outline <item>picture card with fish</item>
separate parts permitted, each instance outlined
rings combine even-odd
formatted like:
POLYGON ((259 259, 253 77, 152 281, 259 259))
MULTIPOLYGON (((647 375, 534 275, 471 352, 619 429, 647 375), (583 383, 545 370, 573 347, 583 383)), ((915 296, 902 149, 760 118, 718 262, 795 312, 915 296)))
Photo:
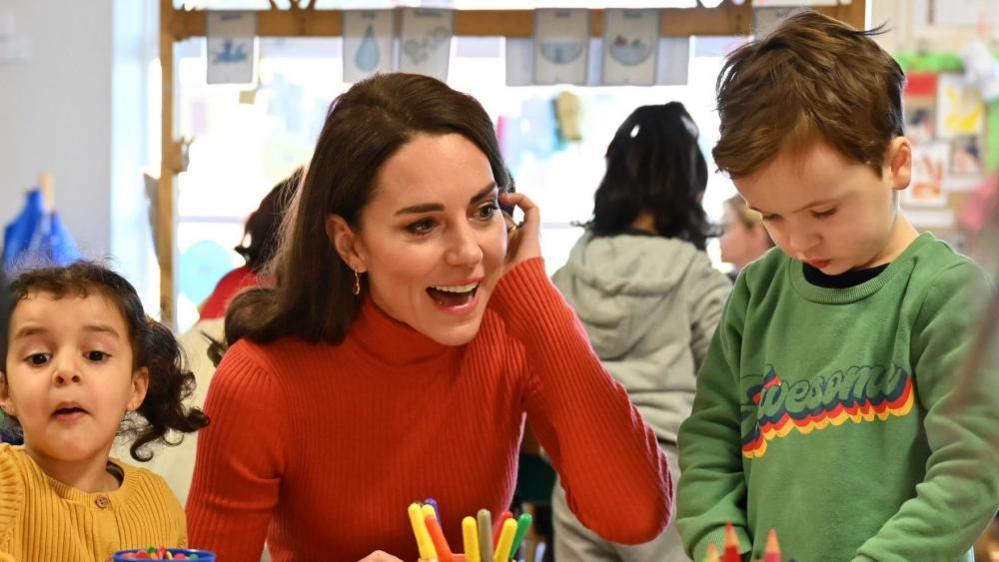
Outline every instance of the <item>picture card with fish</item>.
POLYGON ((257 16, 255 12, 223 11, 207 11, 206 16, 207 73, 206 80, 207 84, 249 84, 255 82, 257 16))
POLYGON ((606 9, 604 14, 603 63, 603 83, 607 85, 652 85, 656 82, 657 57, 659 44, 660 24, 660 11, 653 9, 634 10, 630 9, 606 9))
POLYGON ((454 34, 454 10, 441 9, 408 8, 402 10, 402 20, 400 44, 400 57, 399 70, 403 72, 422 74, 446 81, 449 67, 451 40, 454 34))
POLYGON ((535 14, 534 44, 535 76, 535 84, 585 84, 587 79, 588 53, 591 26, 589 9, 536 9, 535 14))
POLYGON ((344 81, 351 83, 359 81, 376 73, 387 73, 392 71, 393 63, 394 10, 348 10, 344 13, 343 38, 343 71, 344 81))

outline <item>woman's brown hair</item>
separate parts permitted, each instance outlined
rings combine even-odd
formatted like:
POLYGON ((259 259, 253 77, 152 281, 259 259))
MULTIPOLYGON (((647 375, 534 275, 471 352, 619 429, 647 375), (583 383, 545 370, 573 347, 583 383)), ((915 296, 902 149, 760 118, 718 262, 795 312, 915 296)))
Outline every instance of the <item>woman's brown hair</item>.
POLYGON ((373 198, 376 174, 385 161, 417 134, 439 135, 457 133, 472 141, 489 159, 494 179, 501 192, 511 189, 491 119, 477 100, 427 76, 397 73, 377 75, 356 84, 332 103, 301 189, 285 216, 280 241, 271 267, 278 286, 252 289, 237 296, 229 305, 225 323, 227 346, 242 338, 264 343, 288 335, 336 344, 344 340, 363 299, 353 294, 354 272, 344 263, 326 235, 325 223, 329 215, 337 214, 357 230, 362 209, 373 198))

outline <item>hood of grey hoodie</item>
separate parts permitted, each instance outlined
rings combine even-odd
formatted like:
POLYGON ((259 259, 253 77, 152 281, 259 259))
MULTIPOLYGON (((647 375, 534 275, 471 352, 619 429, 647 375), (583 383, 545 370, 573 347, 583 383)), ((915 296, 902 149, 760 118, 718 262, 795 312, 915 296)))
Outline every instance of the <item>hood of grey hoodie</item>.
POLYGON ((552 276, 554 282, 582 321, 594 350, 613 377, 625 387, 632 402, 662 442, 675 443, 680 423, 690 415, 696 383, 696 372, 706 348, 705 339, 713 332, 731 285, 726 276, 713 268, 706 253, 687 242, 655 236, 627 235, 596 237, 586 233, 573 247, 567 263, 552 276))
POLYGON ((652 313, 666 300, 670 298, 693 263, 711 266, 706 255, 688 242, 656 236, 628 235, 596 237, 586 234, 578 241, 571 251, 567 263, 552 277, 556 285, 574 308, 587 329, 592 345, 602 359, 615 359, 627 354, 642 337, 667 319, 652 313))

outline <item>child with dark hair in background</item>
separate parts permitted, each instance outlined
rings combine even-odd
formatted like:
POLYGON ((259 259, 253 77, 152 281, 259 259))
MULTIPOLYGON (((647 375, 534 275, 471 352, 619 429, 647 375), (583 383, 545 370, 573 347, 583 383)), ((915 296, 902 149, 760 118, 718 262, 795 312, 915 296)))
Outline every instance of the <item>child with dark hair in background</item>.
POLYGON ((284 214, 300 183, 304 168, 299 167, 291 175, 275 185, 261 201, 258 207, 246 220, 243 239, 240 245, 233 249, 245 259, 245 265, 230 271, 218 282, 213 292, 201 306, 200 321, 224 318, 227 304, 241 289, 258 286, 266 265, 273 256, 277 245, 279 231, 284 214))
MULTIPOLYGON (((679 425, 691 412, 697 371, 701 365, 732 285, 724 274, 713 268, 704 248, 711 228, 700 202, 707 184, 707 165, 697 143, 698 130, 681 102, 638 107, 620 126, 606 152, 607 171, 596 192, 592 219, 585 225, 587 230, 572 250, 567 264, 555 273, 553 281, 578 313, 594 348, 610 373, 624 386, 644 419, 653 429, 677 478, 676 441, 679 425)), ((622 545, 605 540, 580 523, 572 513, 560 484, 553 493, 553 516, 555 527, 555 559, 560 562, 589 561, 667 562, 686 560, 677 530, 672 525, 652 541, 638 545, 622 545)))
POLYGON ((688 553, 700 561, 711 544, 720 545, 730 522, 745 552, 760 558, 770 529, 777 530, 784 554, 807 562, 940 561, 971 560, 970 548, 992 518, 999 501, 999 382, 995 365, 984 362, 965 368, 978 318, 990 288, 979 266, 927 232, 920 235, 899 208, 899 193, 911 184, 913 147, 903 131, 902 94, 905 77, 897 62, 873 41, 871 34, 810 10, 791 17, 767 37, 739 48, 728 57, 717 86, 721 137, 713 152, 717 166, 729 173, 743 198, 759 213, 780 251, 771 251, 740 274, 698 381, 693 413, 679 430, 681 474, 677 523, 688 553))
MULTIPOLYGON (((230 301, 243 290, 274 282, 266 272, 266 266, 273 256, 278 241, 281 222, 288 207, 297 192, 303 171, 301 167, 273 187, 246 221, 243 241, 234 250, 245 258, 245 265, 231 271, 222 278, 202 307, 199 321, 178 337, 196 381, 195 389, 190 399, 190 404, 199 408, 203 405, 215 371, 215 362, 221 352, 217 350, 218 342, 224 340, 224 315, 230 301)), ((186 505, 194 472, 198 435, 193 435, 177 446, 163 451, 143 466, 163 477, 182 504, 186 505)))
POLYGON ((0 446, 0 550, 20 562, 87 561, 110 559, 115 551, 153 545, 186 546, 187 534, 183 509, 160 477, 108 457, 114 440, 120 434, 132 437, 131 456, 137 460, 147 460, 153 455, 146 447, 155 442, 174 444, 167 437, 170 432, 192 433, 209 423, 201 410, 184 408, 183 401, 192 393, 194 376, 183 368, 180 350, 170 330, 146 316, 136 292, 124 278, 99 265, 80 261, 69 266, 28 270, 11 283, 12 309, 7 327, 8 337, 0 341, 0 403, 9 423, 24 435, 24 447, 0 446))

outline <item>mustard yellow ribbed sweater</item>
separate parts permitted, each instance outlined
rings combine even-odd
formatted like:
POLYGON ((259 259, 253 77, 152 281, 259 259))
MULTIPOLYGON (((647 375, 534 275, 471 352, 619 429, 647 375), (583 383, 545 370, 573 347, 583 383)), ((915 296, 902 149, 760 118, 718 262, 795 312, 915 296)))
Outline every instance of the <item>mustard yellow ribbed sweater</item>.
POLYGON ((146 470, 115 461, 124 473, 122 485, 116 492, 85 493, 48 477, 23 449, 0 444, 0 552, 9 553, 18 562, 106 562, 117 550, 155 546, 187 546, 186 522, 183 509, 162 478, 146 470))

